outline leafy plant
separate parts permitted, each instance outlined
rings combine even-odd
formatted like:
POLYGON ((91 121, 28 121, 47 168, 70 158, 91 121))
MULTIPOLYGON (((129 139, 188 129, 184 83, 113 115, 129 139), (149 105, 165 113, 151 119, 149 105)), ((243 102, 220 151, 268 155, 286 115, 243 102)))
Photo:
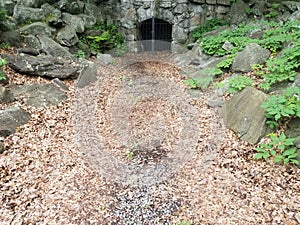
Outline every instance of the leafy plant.
POLYGON ((11 47, 9 43, 5 42, 4 42, 0 44, 0 48, 7 50, 11 47))
MULTIPOLYGON (((95 30, 99 30, 103 32, 99 35, 97 35, 81 36, 80 39, 81 45, 86 44, 94 54, 99 53, 104 53, 110 50, 115 48, 120 47, 124 40, 124 37, 119 33, 117 28, 115 25, 111 24, 107 24, 102 21, 100 21, 91 29, 95 30)), ((77 46, 80 48, 80 45, 77 46)))
POLYGON ((0 21, 5 21, 7 18, 7 13, 5 9, 0 5, 0 21))
POLYGON ((231 29, 225 30, 221 32, 216 36, 211 36, 203 37, 200 44, 204 52, 205 53, 211 55, 221 56, 234 54, 242 50, 249 43, 254 43, 258 42, 258 40, 248 37, 251 31, 257 28, 254 27, 256 26, 248 26, 241 24, 240 26, 234 29, 231 29), (233 46, 234 47, 228 50, 222 48, 225 42, 230 42, 233 46))
POLYGON ((259 43, 266 48, 270 50, 274 53, 275 53, 282 48, 283 43, 295 40, 298 40, 299 34, 300 36, 299 29, 299 22, 291 21, 289 21, 282 25, 278 23, 274 22, 265 22, 264 24, 269 27, 265 31, 262 39, 259 43))
POLYGON ((274 9, 278 9, 280 6, 280 4, 276 3, 274 3, 270 6, 274 9))
POLYGON ((297 150, 293 143, 295 139, 296 138, 289 138, 283 133, 282 133, 278 136, 274 135, 276 134, 271 134, 269 143, 263 143, 258 146, 260 147, 254 148, 259 152, 254 155, 255 160, 256 159, 266 159, 272 156, 275 157, 273 162, 279 162, 283 161, 284 164, 290 163, 299 164, 298 160, 296 159, 297 155, 297 150))
POLYGON ((133 158, 134 154, 134 152, 133 151, 129 151, 127 152, 126 153, 126 157, 129 161, 130 160, 133 158))
POLYGON ((86 56, 85 52, 82 50, 78 50, 75 55, 77 58, 85 58, 86 56))
POLYGON ((232 77, 228 81, 228 86, 229 84, 228 92, 231 93, 238 92, 242 90, 246 87, 248 86, 252 86, 253 82, 253 80, 249 77, 240 75, 232 77))
POLYGON ((197 40, 202 37, 203 34, 213 30, 215 30, 222 26, 228 25, 229 23, 227 21, 219 19, 213 19, 209 20, 205 23, 204 24, 199 26, 193 30, 191 34, 192 34, 192 38, 193 38, 197 40))
POLYGON ((188 79, 184 80, 184 84, 188 86, 192 89, 194 89, 198 88, 198 86, 199 82, 195 79, 193 78, 188 79))
POLYGON ((236 54, 230 54, 232 55, 228 55, 226 59, 221 62, 217 64, 217 67, 221 69, 229 69, 231 66, 235 57, 236 57, 236 54))
MULTIPOLYGON (((6 80, 7 79, 5 74, 3 70, 1 68, 0 70, 0 82, 2 80, 6 80)), ((0 58, 0 68, 7 64, 7 63, 5 59, 0 58)))
POLYGON ((133 157, 135 152, 138 148, 139 147, 138 144, 135 143, 133 146, 128 149, 125 150, 125 155, 128 160, 131 160, 133 157))
POLYGON ((270 18, 269 19, 278 17, 278 12, 276 11, 272 11, 265 15, 266 18, 270 18))
POLYGON ((272 95, 268 100, 263 103, 262 102, 261 108, 264 108, 265 110, 267 121, 266 123, 270 126, 271 129, 273 129, 279 125, 279 122, 285 119, 293 117, 300 117, 300 88, 294 87, 292 88, 287 88, 283 94, 278 96, 272 95))

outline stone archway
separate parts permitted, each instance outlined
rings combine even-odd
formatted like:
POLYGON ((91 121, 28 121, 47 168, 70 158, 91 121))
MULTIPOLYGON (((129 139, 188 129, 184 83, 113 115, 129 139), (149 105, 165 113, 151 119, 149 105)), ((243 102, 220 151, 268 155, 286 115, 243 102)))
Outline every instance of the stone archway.
POLYGON ((143 42, 144 48, 145 51, 149 51, 153 50, 156 51, 171 50, 172 34, 172 25, 169 23, 161 19, 153 18, 142 21, 139 25, 139 31, 138 40, 143 42))

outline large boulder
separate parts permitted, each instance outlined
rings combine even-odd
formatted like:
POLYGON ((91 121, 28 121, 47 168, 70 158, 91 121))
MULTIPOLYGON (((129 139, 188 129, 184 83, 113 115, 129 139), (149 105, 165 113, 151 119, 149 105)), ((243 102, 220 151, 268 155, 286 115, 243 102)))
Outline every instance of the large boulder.
POLYGON ((23 26, 20 30, 21 33, 28 35, 28 34, 35 35, 43 35, 47 36, 51 38, 53 37, 55 32, 56 32, 56 29, 49 26, 45 23, 41 22, 36 22, 29 25, 23 26))
POLYGON ((71 27, 78 33, 83 33, 85 30, 85 24, 82 18, 79 17, 75 15, 72 15, 68 13, 64 13, 63 12, 62 17, 63 22, 71 27))
POLYGON ((77 84, 75 85, 79 88, 83 88, 97 81, 97 66, 95 63, 90 62, 86 63, 86 64, 80 72, 80 74, 78 77, 77 84))
POLYGON ((243 51, 239 52, 233 61, 232 67, 232 71, 235 72, 248 72, 252 70, 252 65, 257 64, 262 64, 266 62, 270 55, 271 54, 269 50, 263 48, 259 45, 255 43, 249 43, 245 48, 243 51))
POLYGON ((38 108, 43 107, 47 107, 51 105, 56 105, 63 101, 67 99, 67 96, 57 85, 53 84, 40 84, 36 83, 34 84, 16 85, 12 85, 11 89, 13 93, 16 98, 22 98, 24 102, 28 105, 38 108))
POLYGON ((17 127, 18 127, 27 123, 30 119, 31 118, 29 113, 28 113, 24 110, 18 106, 13 106, 0 111, 0 136, 6 137, 14 133, 15 133, 17 127))
POLYGON ((18 4, 14 7, 13 17, 15 22, 16 20, 17 24, 23 24, 30 23, 34 22, 41 21, 47 16, 46 12, 43 9, 39 8, 33 8, 18 4))
POLYGON ((233 96, 230 100, 226 101, 222 109, 222 116, 227 127, 232 130, 237 134, 239 138, 250 143, 254 144, 258 143, 261 138, 267 134, 268 128, 266 124, 265 110, 260 107, 263 102, 267 100, 268 96, 262 92, 252 87, 246 87, 243 91, 233 96))
POLYGON ((78 44, 79 39, 76 33, 75 29, 70 26, 65 26, 65 27, 59 30, 57 34, 56 39, 61 45, 71 47, 69 46, 74 46, 77 42, 78 44))
POLYGON ((19 55, 5 54, 1 54, 1 57, 6 59, 9 67, 20 73, 37 76, 55 78, 59 78, 63 79, 73 77, 77 77, 79 68, 80 67, 76 66, 72 60, 67 60, 62 58, 58 58, 49 56, 37 56, 37 57, 29 55, 19 55))
POLYGON ((40 43, 40 51, 44 52, 48 55, 50 55, 54 57, 74 58, 74 56, 69 52, 67 48, 61 46, 61 45, 50 38, 46 36, 42 35, 37 35, 37 37, 40 43))

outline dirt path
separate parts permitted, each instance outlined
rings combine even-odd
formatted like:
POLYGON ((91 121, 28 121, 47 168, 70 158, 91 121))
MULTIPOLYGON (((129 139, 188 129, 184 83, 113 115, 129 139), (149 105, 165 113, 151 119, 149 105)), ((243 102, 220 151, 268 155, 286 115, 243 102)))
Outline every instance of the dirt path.
MULTIPOLYGON (((190 97, 182 84, 177 68, 162 59, 151 56, 153 58, 131 58, 100 69, 98 83, 83 90, 76 91, 72 82, 67 82, 70 87, 69 100, 57 106, 39 110, 23 106, 32 113, 32 120, 15 134, 5 140, 7 150, 0 157, 0 224, 170 224, 175 224, 186 219, 193 224, 274 224, 297 225, 295 216, 300 213, 300 174, 299 169, 253 160, 253 147, 237 139, 234 134, 224 128, 215 111, 206 105, 206 94, 196 100, 190 97), (150 83, 155 89, 148 89, 150 83)), ((24 79, 17 74, 14 79, 24 79)))

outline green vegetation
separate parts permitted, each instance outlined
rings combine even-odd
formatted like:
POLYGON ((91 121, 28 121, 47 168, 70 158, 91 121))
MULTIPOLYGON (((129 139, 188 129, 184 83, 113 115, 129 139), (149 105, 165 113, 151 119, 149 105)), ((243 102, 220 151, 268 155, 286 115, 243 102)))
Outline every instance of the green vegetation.
POLYGON ((0 44, 0 48, 7 50, 11 48, 10 44, 6 42, 4 42, 0 44))
POLYGON ((274 134, 269 135, 270 139, 268 143, 263 143, 257 148, 255 149, 259 152, 254 155, 255 160, 256 159, 266 159, 272 156, 274 157, 274 162, 279 162, 283 161, 284 164, 290 163, 299 164, 298 160, 296 159, 297 155, 296 148, 292 142, 296 139, 294 138, 290 138, 286 137, 284 133, 282 133, 278 136, 274 134))
POLYGON ((7 79, 5 74, 3 70, 1 69, 5 64, 6 66, 6 60, 1 58, 0 59, 0 81, 2 81, 7 79))
POLYGON ((248 86, 252 86, 254 81, 249 77, 240 75, 236 76, 235 76, 229 79, 228 82, 229 87, 228 89, 228 93, 233 93, 238 92, 242 90, 246 87, 248 86))
POLYGON ((0 6, 0 21, 5 21, 7 18, 7 13, 5 9, 1 7, 1 4, 0 6))
MULTIPOLYGON (((268 91, 274 85, 284 82, 288 83, 294 81, 300 69, 300 23, 289 21, 283 24, 270 21, 263 21, 259 24, 250 25, 242 24, 235 28, 221 31, 217 34, 212 36, 205 36, 203 32, 210 31, 204 29, 205 26, 194 31, 193 35, 198 39, 204 53, 213 56, 226 56, 226 59, 217 64, 217 68, 224 71, 229 71, 237 53, 244 49, 245 46, 250 43, 256 43, 265 48, 271 51, 271 56, 264 65, 252 65, 252 76, 257 78, 255 82, 257 88, 268 91), (253 38, 252 34, 257 31, 263 33, 262 38, 253 38), (227 41, 233 46, 224 50, 223 46, 227 41)), ((284 125, 293 118, 300 117, 300 88, 292 87, 294 88, 288 88, 278 95, 272 95, 260 106, 265 109, 267 121, 267 125, 272 129, 284 130, 284 125)), ((298 164, 296 149, 293 143, 294 138, 287 138, 283 132, 276 132, 280 135, 273 134, 269 137, 268 142, 260 144, 254 157, 256 159, 266 159, 273 156, 275 162, 291 163, 298 164)), ((248 75, 240 75, 223 81, 214 83, 213 87, 220 88, 228 87, 227 92, 232 93, 240 91, 247 86, 252 86, 254 82, 248 75)), ((185 79, 184 83, 193 88, 198 88, 202 78, 185 79)), ((278 16, 277 10, 280 6, 278 3, 271 6, 274 10, 264 16, 267 18, 273 18, 278 16)), ((252 10, 249 10, 248 14, 252 14, 252 10)))
MULTIPOLYGON (((266 101, 260 106, 266 109, 267 124, 273 129, 277 127, 282 123, 291 120, 292 118, 299 117, 300 119, 300 88, 292 87, 294 88, 287 88, 283 94, 277 96, 273 95, 266 101)), ((254 159, 266 159, 270 157, 270 156, 274 156, 274 162, 279 162, 283 161, 284 164, 290 163, 299 164, 296 158, 297 156, 297 152, 295 146, 293 142, 296 138, 287 138, 283 132, 278 136, 271 134, 270 139, 268 143, 262 143, 256 150, 259 152, 254 155, 254 159)))
POLYGON ((217 64, 217 67, 221 69, 229 69, 231 66, 235 57, 236 57, 236 54, 230 54, 232 55, 227 55, 225 60, 224 60, 221 62, 217 64))
POLYGON ((280 123, 281 122, 295 117, 299 117, 300 119, 300 88, 294 87, 292 88, 287 88, 284 92, 284 93, 278 96, 273 95, 269 97, 269 99, 262 104, 261 107, 265 109, 266 113, 267 123, 270 127, 272 129, 276 128, 280 123))
MULTIPOLYGON (((259 25, 250 25, 242 24, 235 28, 222 31, 219 34, 211 36, 203 36, 202 32, 206 31, 204 26, 194 31, 194 37, 197 37, 200 42, 203 52, 209 55, 220 56, 226 56, 227 58, 217 65, 218 68, 228 70, 231 66, 237 52, 243 50, 246 45, 250 43, 256 43, 269 50, 272 52, 272 57, 269 58, 265 65, 254 65, 253 68, 256 76, 263 80, 258 87, 264 90, 269 90, 272 85, 285 81, 293 81, 300 66, 300 33, 299 22, 293 22, 289 21, 284 24, 273 22, 264 21, 259 25), (263 37, 260 39, 250 38, 252 31, 264 31, 263 37), (229 42, 233 47, 227 50, 223 48, 224 42, 229 42), (283 45, 289 42, 289 48, 285 48, 282 52, 283 45)), ((278 5, 274 5, 274 7, 278 7, 278 5)))
POLYGON ((228 25, 228 22, 224 20, 218 19, 210 19, 212 20, 208 20, 205 24, 199 26, 193 30, 191 34, 192 36, 192 38, 197 39, 202 38, 202 35, 207 32, 217 29, 222 26, 228 25))
POLYGON ((95 35, 91 34, 87 36, 83 34, 80 38, 80 43, 79 41, 78 48, 83 51, 85 50, 82 48, 83 44, 87 45, 92 53, 95 54, 100 53, 104 53, 112 49, 120 47, 124 40, 124 37, 119 33, 117 28, 115 25, 111 24, 107 24, 102 21, 98 21, 96 25, 91 28, 91 30, 98 31, 100 31, 98 35, 95 35))
POLYGON ((209 55, 221 56, 230 55, 237 53, 239 51, 243 50, 244 47, 249 43, 258 42, 253 39, 249 37, 251 31, 256 29, 258 29, 253 27, 255 26, 248 26, 244 24, 243 24, 239 26, 240 27, 225 30, 216 35, 203 37, 204 38, 199 39, 200 43, 201 46, 204 52, 205 53, 209 55), (230 42, 233 46, 233 48, 226 50, 222 48, 225 42, 230 42))
POLYGON ((86 57, 86 53, 83 51, 79 49, 76 53, 75 56, 78 58, 85 58, 86 57))

